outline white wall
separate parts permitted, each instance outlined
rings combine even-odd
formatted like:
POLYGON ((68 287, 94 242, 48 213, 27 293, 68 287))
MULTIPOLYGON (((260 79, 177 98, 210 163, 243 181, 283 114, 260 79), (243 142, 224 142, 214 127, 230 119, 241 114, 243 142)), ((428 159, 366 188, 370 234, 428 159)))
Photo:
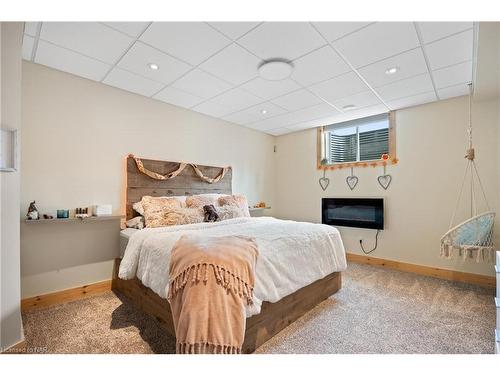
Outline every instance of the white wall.
MULTIPOLYGON (((0 253, 0 351, 18 343, 23 339, 22 325, 20 311, 20 242, 19 238, 20 228, 19 208, 20 196, 20 171, 12 172, 0 172, 0 253)), ((0 36, 1 53, 0 64, 1 68, 0 81, 0 88, 1 104, 0 108, 1 128, 21 130, 21 45, 23 24, 3 22, 0 25, 0 36)))
MULTIPOLYGON (((397 149, 398 164, 386 168, 393 178, 392 184, 386 192, 379 186, 376 177, 382 173, 382 167, 355 168, 353 173, 359 177, 359 184, 352 193, 344 180, 350 173, 350 168, 326 172, 332 182, 324 193, 317 182, 322 173, 316 170, 316 129, 281 136, 277 138, 276 170, 276 197, 275 212, 278 217, 316 222, 321 222, 321 197, 380 196, 386 198, 386 228, 379 236, 379 247, 371 256, 405 262, 483 274, 493 275, 493 267, 488 264, 441 259, 439 255, 439 240, 448 228, 466 163, 463 157, 466 149, 467 97, 453 99, 397 111, 396 115, 397 149)), ((497 100, 474 104, 474 134, 478 167, 491 205, 498 211, 498 133, 497 100)), ((361 253, 358 240, 362 237, 366 248, 372 248, 375 231, 358 229, 340 228, 348 252, 361 253)), ((464 205, 459 217, 465 217, 464 205)))
MULTIPOLYGON (((60 208, 82 207, 97 203, 111 203, 116 213, 124 213, 125 183, 125 158, 129 152, 141 157, 161 160, 184 161, 217 166, 231 165, 233 169, 233 192, 247 194, 250 204, 264 200, 272 205, 274 201, 274 170, 273 155, 274 137, 187 110, 35 64, 23 62, 23 130, 21 211, 24 216, 30 201, 35 200, 40 211, 45 212, 60 208)), ((43 228, 23 228, 22 243, 23 297, 64 288, 109 278, 111 259, 103 266, 99 251, 87 249, 87 256, 81 256, 86 250, 76 246, 77 240, 63 243, 68 252, 80 260, 76 263, 70 261, 68 256, 61 256, 63 245, 54 248, 49 242, 38 243, 38 249, 33 249, 38 239, 51 233, 60 237, 64 228, 57 224, 43 228), (52 261, 40 262, 41 254, 52 261), (32 256, 35 250, 39 256, 32 256)), ((109 236, 118 234, 118 230, 111 229, 109 236)))

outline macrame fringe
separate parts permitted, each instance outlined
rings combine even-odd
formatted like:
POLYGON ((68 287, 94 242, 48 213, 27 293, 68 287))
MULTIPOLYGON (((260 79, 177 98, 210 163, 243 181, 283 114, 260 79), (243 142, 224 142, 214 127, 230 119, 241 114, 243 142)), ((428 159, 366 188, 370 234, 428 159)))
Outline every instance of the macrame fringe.
POLYGON ((475 246, 465 247, 460 247, 447 244, 441 244, 440 256, 447 259, 453 259, 453 252, 458 252, 459 257, 463 260, 474 260, 478 263, 482 262, 491 263, 495 263, 495 256, 496 252, 493 247, 479 247, 475 246))
POLYGON ((211 268, 216 280, 217 284, 246 301, 247 305, 253 305, 253 287, 245 280, 244 280, 233 272, 224 268, 224 267, 210 263, 199 263, 187 267, 179 274, 172 279, 169 283, 169 289, 167 299, 170 301, 178 292, 184 288, 187 282, 196 283, 202 281, 206 284, 211 268))
POLYGON ((176 353, 179 354, 241 354, 241 349, 237 347, 226 345, 221 345, 203 342, 204 343, 176 343, 176 353))

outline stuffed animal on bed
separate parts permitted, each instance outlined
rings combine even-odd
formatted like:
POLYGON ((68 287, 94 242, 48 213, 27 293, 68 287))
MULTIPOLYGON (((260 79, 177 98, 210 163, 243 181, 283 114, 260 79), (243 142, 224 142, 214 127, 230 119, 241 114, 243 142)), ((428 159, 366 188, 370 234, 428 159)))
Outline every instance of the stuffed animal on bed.
POLYGON ((203 206, 204 214, 204 222, 212 222, 219 221, 219 216, 215 209, 214 205, 205 205, 203 206))

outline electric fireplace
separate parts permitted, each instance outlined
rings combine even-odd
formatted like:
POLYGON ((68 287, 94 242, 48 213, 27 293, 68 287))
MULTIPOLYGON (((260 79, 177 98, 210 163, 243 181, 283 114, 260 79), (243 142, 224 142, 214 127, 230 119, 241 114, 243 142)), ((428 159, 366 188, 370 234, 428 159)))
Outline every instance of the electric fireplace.
POLYGON ((384 202, 383 198, 322 198, 322 223, 335 226, 339 226, 363 228, 375 229, 380 230, 384 229, 384 202))

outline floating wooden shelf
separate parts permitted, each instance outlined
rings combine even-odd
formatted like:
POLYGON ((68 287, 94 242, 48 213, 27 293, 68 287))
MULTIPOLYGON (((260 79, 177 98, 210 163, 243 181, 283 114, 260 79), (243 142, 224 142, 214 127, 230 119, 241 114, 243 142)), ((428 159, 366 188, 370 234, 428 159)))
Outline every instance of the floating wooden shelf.
POLYGON ((248 211, 255 211, 260 210, 271 209, 271 207, 252 207, 248 209, 250 210, 248 211))
POLYGON ((25 219, 21 221, 23 221, 28 224, 52 223, 61 222, 89 222, 100 221, 115 220, 119 220, 126 217, 123 215, 109 215, 105 216, 92 216, 85 218, 78 218, 74 217, 70 218, 58 218, 50 219, 30 220, 25 219))

